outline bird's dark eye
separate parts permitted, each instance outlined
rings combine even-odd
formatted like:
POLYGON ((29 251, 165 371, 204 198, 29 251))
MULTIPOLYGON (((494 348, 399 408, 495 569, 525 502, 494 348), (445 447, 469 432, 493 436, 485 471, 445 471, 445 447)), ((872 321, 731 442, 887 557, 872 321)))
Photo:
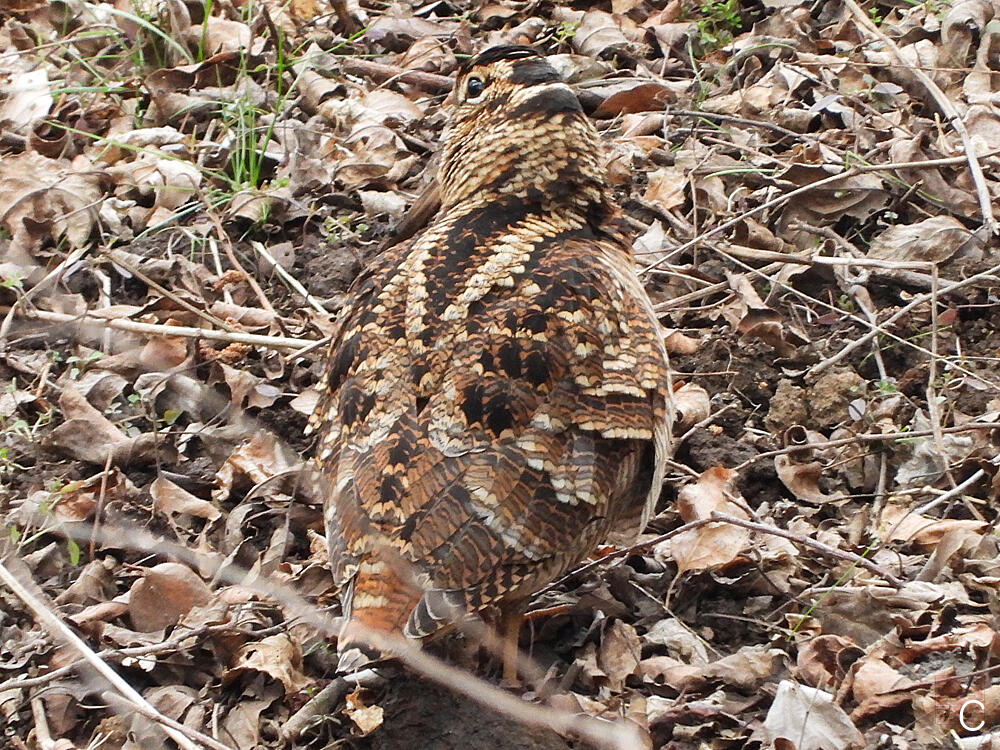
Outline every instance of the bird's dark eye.
POLYGON ((466 87, 466 92, 467 98, 473 99, 481 95, 485 88, 485 83, 480 77, 471 77, 467 80, 466 87))

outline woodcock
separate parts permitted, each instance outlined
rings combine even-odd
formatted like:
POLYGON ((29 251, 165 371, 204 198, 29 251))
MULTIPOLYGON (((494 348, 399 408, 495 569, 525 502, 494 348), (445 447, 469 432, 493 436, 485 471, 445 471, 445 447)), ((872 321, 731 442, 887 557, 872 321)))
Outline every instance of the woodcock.
POLYGON ((660 492, 669 447, 668 364, 658 322, 636 273, 627 231, 604 174, 599 137, 574 95, 537 50, 506 45, 487 50, 461 66, 449 101, 451 117, 439 168, 440 213, 421 234, 380 254, 352 285, 323 377, 325 392, 309 425, 320 432, 314 466, 325 501, 324 515, 333 573, 340 586, 346 624, 339 640, 342 671, 358 668, 378 653, 365 645, 364 628, 422 640, 466 615, 492 610, 519 611, 534 592, 571 569, 603 543, 626 544, 645 526, 660 492))

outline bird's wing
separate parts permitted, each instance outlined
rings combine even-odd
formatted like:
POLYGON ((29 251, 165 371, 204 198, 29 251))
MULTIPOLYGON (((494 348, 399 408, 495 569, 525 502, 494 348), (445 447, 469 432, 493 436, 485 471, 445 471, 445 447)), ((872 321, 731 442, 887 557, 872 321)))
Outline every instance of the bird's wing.
POLYGON ((343 579, 357 573, 352 616, 382 627, 394 624, 414 636, 434 631, 457 609, 473 611, 500 598, 522 596, 562 573, 613 532, 636 527, 647 514, 658 439, 666 419, 666 364, 657 327, 642 299, 608 267, 610 261, 589 242, 568 242, 538 261, 513 289, 495 290, 468 304, 462 314, 446 313, 426 346, 402 346, 387 330, 405 336, 405 313, 385 312, 377 327, 384 337, 366 336, 364 320, 353 321, 332 356, 331 377, 338 380, 326 413, 335 422, 317 456, 328 482, 327 527, 336 576, 343 579))

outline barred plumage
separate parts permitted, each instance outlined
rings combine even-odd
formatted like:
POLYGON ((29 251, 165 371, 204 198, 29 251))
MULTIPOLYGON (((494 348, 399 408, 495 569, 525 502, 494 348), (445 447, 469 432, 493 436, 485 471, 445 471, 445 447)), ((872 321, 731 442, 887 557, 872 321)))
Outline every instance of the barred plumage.
MULTIPOLYGON (((659 494, 669 447, 668 365, 656 318, 634 269, 630 244, 601 167, 599 137, 573 94, 539 53, 527 47, 498 47, 474 57, 458 72, 439 174, 442 210, 424 233, 381 254, 353 285, 328 359, 324 395, 310 423, 321 432, 313 465, 323 485, 328 542, 334 576, 343 587, 344 610, 350 621, 417 639, 431 635, 459 613, 475 613, 492 604, 512 609, 606 542, 626 543, 644 527, 659 494)), ((345 631, 340 644, 343 668, 357 666, 357 636, 345 631)))

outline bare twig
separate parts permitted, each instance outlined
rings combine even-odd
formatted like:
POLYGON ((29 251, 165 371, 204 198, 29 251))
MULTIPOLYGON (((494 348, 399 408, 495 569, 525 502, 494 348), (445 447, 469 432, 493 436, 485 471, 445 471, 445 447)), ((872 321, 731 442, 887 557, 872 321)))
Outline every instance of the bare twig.
POLYGON ((325 340, 300 339, 207 329, 144 323, 125 319, 106 318, 94 313, 81 315, 75 315, 38 310, 34 310, 29 313, 22 312, 18 317, 27 320, 38 320, 57 323, 67 323, 88 324, 148 335, 173 336, 237 343, 280 349, 303 350, 323 344, 325 340))
POLYGON ((917 296, 878 326, 874 326, 865 334, 844 346, 838 353, 813 366, 809 371, 811 375, 816 375, 841 361, 858 348, 865 345, 880 333, 884 333, 889 326, 919 306, 932 300, 937 296, 944 295, 975 284, 980 281, 995 277, 1000 271, 1000 265, 995 265, 989 269, 973 275, 963 280, 950 283, 939 288, 936 294, 932 291, 917 296))
POLYGON ((51 271, 29 290, 17 299, 7 312, 0 326, 0 352, 5 347, 10 328, 13 320, 16 315, 31 299, 49 286, 59 281, 68 270, 85 256, 89 249, 78 249, 73 251, 51 271))
MULTIPOLYGON (((931 77, 918 67, 908 67, 912 74, 926 90, 944 117, 961 139, 971 178, 975 187, 984 222, 991 234, 998 234, 998 226, 993 213, 991 197, 980 165, 967 130, 957 109, 931 77)), ((854 16, 858 24, 880 40, 900 63, 906 63, 897 44, 883 32, 854 0, 844 0, 845 5, 854 16)))
POLYGON ((716 511, 712 511, 711 520, 723 522, 743 527, 751 530, 784 538, 815 550, 825 555, 848 561, 865 568, 874 573, 895 587, 899 588, 903 586, 903 581, 866 558, 851 552, 840 550, 807 537, 789 532, 781 528, 743 519, 716 511))
POLYGON ((979 469, 962 482, 930 501, 912 511, 915 515, 921 515, 938 506, 960 495, 967 489, 986 476, 985 469, 979 469))
POLYGON ((107 680, 132 708, 158 723, 166 734, 185 750, 198 750, 195 741, 215 750, 232 750, 225 745, 203 734, 170 719, 159 712, 119 675, 93 653, 92 649, 57 617, 11 573, 4 563, 0 560, 0 580, 27 606, 50 635, 79 653, 95 671, 107 680))
MULTIPOLYGON (((546 727, 563 735, 577 737, 606 750, 631 750, 642 745, 638 727, 626 721, 612 722, 526 701, 491 684, 462 669, 448 665, 436 657, 421 650, 420 646, 402 637, 385 635, 358 624, 354 631, 380 651, 391 655, 419 674, 488 708, 527 726, 546 727)), ((289 585, 279 585, 265 578, 253 579, 238 565, 227 565, 218 578, 228 582, 237 583, 281 604, 284 608, 297 614, 301 622, 311 625, 324 635, 336 635, 339 630, 333 619, 300 596, 289 585)), ((117 548, 126 548, 167 555, 194 565, 200 563, 195 554, 182 545, 170 543, 141 530, 116 528, 106 525, 99 534, 102 539, 113 539, 117 548)), ((90 536, 84 529, 64 529, 66 534, 83 539, 90 536)), ((3 574, 11 575, 0 567, 0 581, 7 582, 3 574)), ((65 627, 54 615, 44 610, 48 617, 65 627)), ((213 750, 221 750, 222 746, 208 738, 212 743, 213 750)), ((108 671, 120 679, 109 667, 94 657, 108 671)))
POLYGON ((140 280, 147 286, 170 300, 182 308, 192 313, 206 322, 227 331, 235 332, 235 328, 204 311, 158 283, 127 260, 122 254, 113 249, 108 249, 100 253, 114 264, 120 267, 140 280))
POLYGON ((416 86, 431 93, 440 94, 449 92, 453 86, 453 80, 449 77, 421 71, 404 70, 398 67, 356 57, 345 57, 340 59, 340 66, 342 71, 348 74, 370 78, 379 83, 386 83, 392 80, 398 80, 404 83, 416 86))
POLYGON ((713 519, 700 519, 683 525, 663 534, 635 544, 629 547, 620 549, 584 564, 543 588, 534 595, 536 597, 553 589, 566 581, 621 558, 649 548, 670 539, 679 534, 711 522, 713 519))
MULTIPOLYGON (((873 443, 897 440, 905 440, 930 437, 934 434, 932 430, 882 433, 863 433, 846 438, 820 442, 796 444, 780 449, 761 453, 734 467, 732 471, 737 472, 757 462, 800 450, 833 448, 858 443, 873 443)), ((972 431, 979 429, 992 429, 997 427, 1000 423, 994 422, 977 422, 942 428, 942 434, 952 434, 972 431)))
POLYGON ((317 311, 325 315, 331 315, 316 298, 309 293, 302 284, 284 269, 261 242, 253 241, 249 244, 261 257, 265 259, 282 281, 300 296, 311 306, 317 311))
MULTIPOLYGON (((115 658, 125 658, 170 652, 175 650, 185 641, 216 630, 221 631, 231 627, 230 622, 219 625, 205 626, 192 630, 183 630, 173 633, 170 638, 159 643, 144 646, 116 649, 105 649, 96 653, 97 658, 104 660, 115 658)), ((16 677, 0 683, 0 694, 8 690, 30 688, 47 684, 77 669, 88 662, 85 658, 80 658, 72 662, 35 677, 16 677)), ((267 634, 257 630, 255 634, 262 636, 267 634)))
POLYGON ((781 205, 798 196, 812 191, 847 179, 861 173, 861 169, 857 166, 840 173, 814 182, 796 189, 765 202, 703 232, 691 240, 673 248, 656 261, 642 269, 640 273, 645 274, 672 259, 686 250, 699 244, 708 238, 729 229, 749 217, 755 215, 775 206, 781 205))
MULTIPOLYGON (((286 743, 297 739, 307 727, 317 716, 330 713, 334 710, 337 704, 358 684, 364 685, 373 682, 367 676, 352 675, 345 677, 339 677, 330 682, 327 686, 314 696, 283 724, 281 728, 281 737, 286 743)), ((369 670, 365 670, 371 677, 378 679, 377 675, 369 670)))

